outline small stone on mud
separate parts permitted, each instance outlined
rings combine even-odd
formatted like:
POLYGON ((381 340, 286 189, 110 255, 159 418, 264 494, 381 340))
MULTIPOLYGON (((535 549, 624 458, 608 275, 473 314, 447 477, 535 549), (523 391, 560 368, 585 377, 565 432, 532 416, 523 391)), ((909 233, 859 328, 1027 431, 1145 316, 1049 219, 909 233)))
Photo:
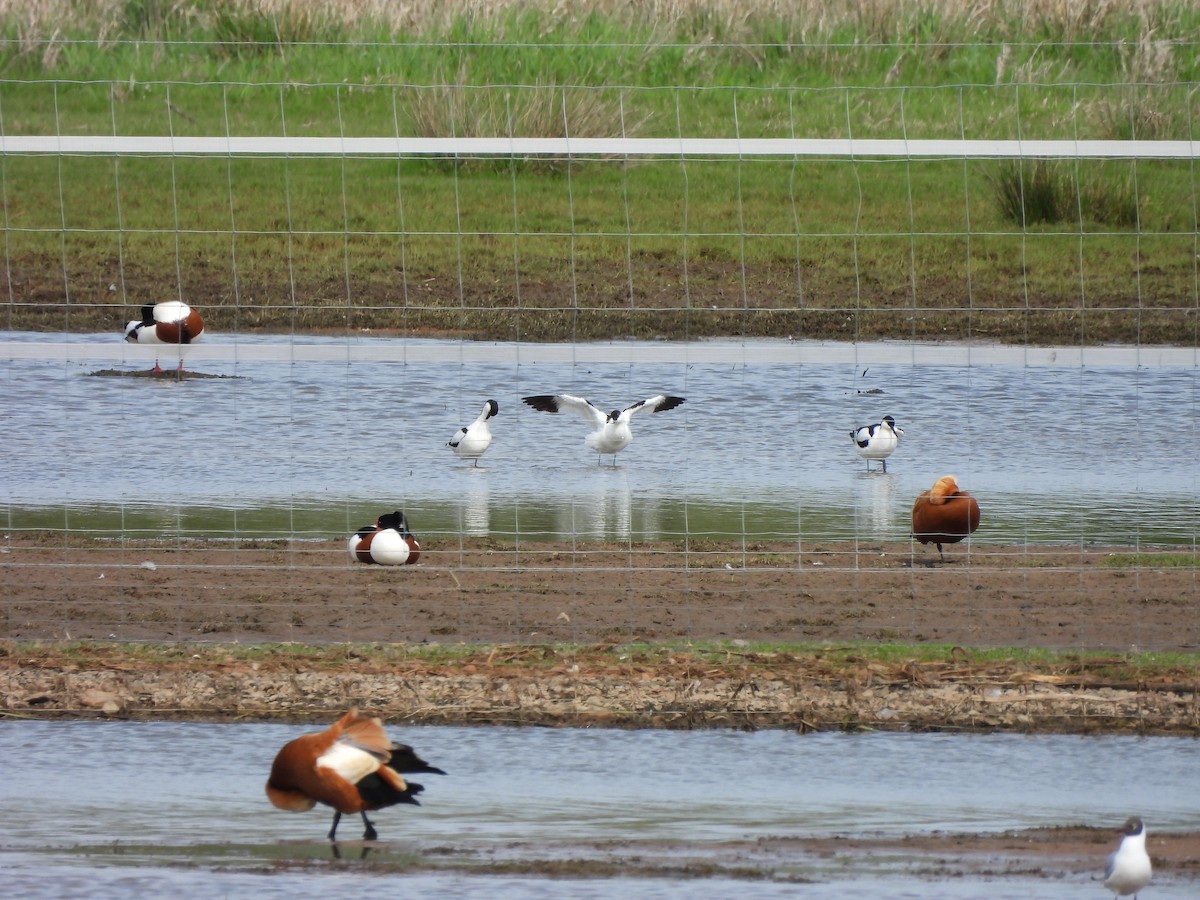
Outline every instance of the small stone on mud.
POLYGON ((78 696, 79 703, 85 707, 101 709, 108 713, 107 707, 111 704, 115 707, 115 711, 119 711, 116 694, 96 688, 82 690, 78 696))

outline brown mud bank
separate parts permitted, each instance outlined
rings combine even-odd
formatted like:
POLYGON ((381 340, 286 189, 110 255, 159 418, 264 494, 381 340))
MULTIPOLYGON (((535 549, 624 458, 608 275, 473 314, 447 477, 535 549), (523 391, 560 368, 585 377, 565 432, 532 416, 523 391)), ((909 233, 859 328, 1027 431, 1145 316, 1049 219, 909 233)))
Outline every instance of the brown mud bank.
POLYGON ((1132 547, 953 545, 941 564, 935 548, 905 543, 822 543, 713 541, 668 542, 542 542, 424 537, 419 565, 399 567, 367 566, 349 561, 344 540, 134 540, 45 531, 11 533, 0 540, 0 637, 18 641, 83 639, 132 642, 544 644, 738 640, 787 644, 894 643, 1194 654, 1200 650, 1200 619, 1193 614, 1200 589, 1196 556, 1187 549, 1147 554, 1132 547))
POLYGON ((416 566, 386 567, 351 564, 342 541, 115 541, 47 532, 10 534, 0 551, 0 704, 9 715, 327 719, 353 703, 400 721, 683 728, 912 729, 1200 734, 1200 627, 1195 560, 1186 553, 1137 553, 1131 548, 952 547, 938 566, 934 549, 899 545, 818 546, 690 544, 509 544, 488 540, 425 548, 416 566))

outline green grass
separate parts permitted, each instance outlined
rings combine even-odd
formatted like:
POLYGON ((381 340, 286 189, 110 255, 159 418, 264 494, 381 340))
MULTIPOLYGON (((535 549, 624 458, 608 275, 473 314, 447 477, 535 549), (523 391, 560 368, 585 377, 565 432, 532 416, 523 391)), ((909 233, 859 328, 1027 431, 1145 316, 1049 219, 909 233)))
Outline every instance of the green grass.
POLYGON ((694 663, 703 666, 769 670, 797 661, 820 661, 835 675, 839 670, 855 671, 864 666, 945 663, 964 671, 995 666, 1028 672, 1081 673, 1113 681, 1133 681, 1181 676, 1195 671, 1199 659, 1195 653, 1117 652, 1016 647, 979 648, 932 644, 878 643, 826 644, 773 642, 713 641, 630 642, 608 645, 549 644, 545 645, 435 644, 308 644, 286 643, 189 645, 76 641, 48 642, 14 642, 2 648, 8 657, 47 657, 79 666, 118 657, 148 665, 205 669, 215 662, 304 668, 315 671, 349 665, 364 671, 406 663, 452 667, 471 663, 506 668, 552 668, 569 659, 586 658, 591 666, 694 663))
MULTIPOLYGON (((205 308, 212 331, 389 331, 499 340, 683 339, 717 335, 1191 344, 1200 336, 1200 276, 1196 263, 1197 172, 1190 161, 1082 161, 1055 165, 1049 215, 1030 208, 1030 189, 1001 162, 950 160, 646 160, 90 158, 0 157, 7 291, 0 294, 0 328, 115 331, 141 303, 181 295, 205 308)), ((678 0, 650 11, 605 0, 566 13, 538 1, 506 6, 456 0, 426 12, 343 7, 335 1, 283 4, 271 15, 257 2, 70 4, 42 1, 0 19, 0 125, 4 134, 293 135, 610 135, 746 137, 1191 138, 1200 115, 1200 11, 1186 4, 999 2, 984 17, 959 0, 920 5, 767 4, 749 11, 726 0, 678 0)))

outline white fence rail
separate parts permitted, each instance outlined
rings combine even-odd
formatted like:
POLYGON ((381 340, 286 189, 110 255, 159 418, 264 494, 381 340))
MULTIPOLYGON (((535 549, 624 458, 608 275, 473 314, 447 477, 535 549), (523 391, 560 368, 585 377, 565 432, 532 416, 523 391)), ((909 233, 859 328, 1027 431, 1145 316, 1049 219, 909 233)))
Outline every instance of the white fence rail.
POLYGON ((0 154, 102 154, 280 156, 417 156, 470 155, 501 156, 665 156, 762 157, 767 156, 937 158, 1044 158, 1195 159, 1200 153, 1200 142, 1187 140, 1016 140, 752 138, 533 138, 407 137, 188 136, 0 135, 0 154))

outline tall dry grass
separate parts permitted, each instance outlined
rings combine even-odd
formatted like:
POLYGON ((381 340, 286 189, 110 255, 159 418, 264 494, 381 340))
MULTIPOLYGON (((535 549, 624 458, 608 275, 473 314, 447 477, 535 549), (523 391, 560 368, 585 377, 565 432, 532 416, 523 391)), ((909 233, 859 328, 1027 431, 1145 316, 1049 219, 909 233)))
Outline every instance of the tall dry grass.
POLYGON ((774 39, 798 43, 843 39, 855 42, 918 42, 926 44, 972 40, 1092 42, 1116 27, 1135 27, 1140 37, 1176 33, 1179 22, 1186 21, 1188 5, 1177 0, 841 0, 761 0, 750 5, 742 0, 649 0, 640 4, 621 0, 432 0, 422 3, 381 0, 91 0, 0 0, 0 26, 9 31, 9 39, 43 47, 68 35, 89 35, 99 42, 120 38, 180 37, 186 30, 214 28, 221 19, 257 19, 278 24, 279 38, 321 41, 322 35, 381 30, 400 40, 445 33, 455 23, 467 22, 494 28, 497 41, 509 39, 512 24, 524 13, 538 13, 547 23, 582 23, 595 15, 668 41, 753 43, 764 39, 763 23, 775 23, 774 39))

